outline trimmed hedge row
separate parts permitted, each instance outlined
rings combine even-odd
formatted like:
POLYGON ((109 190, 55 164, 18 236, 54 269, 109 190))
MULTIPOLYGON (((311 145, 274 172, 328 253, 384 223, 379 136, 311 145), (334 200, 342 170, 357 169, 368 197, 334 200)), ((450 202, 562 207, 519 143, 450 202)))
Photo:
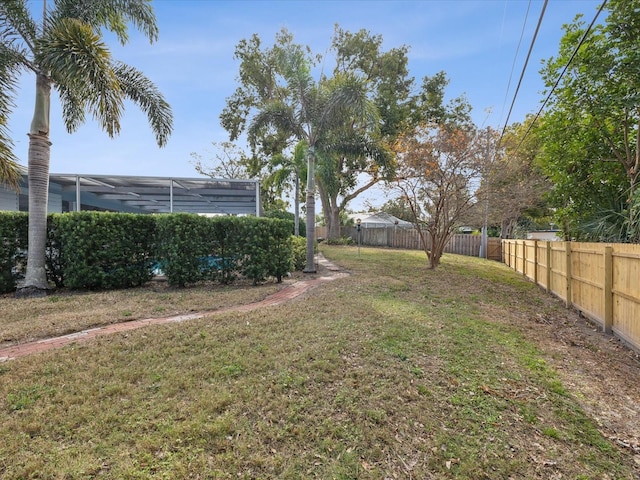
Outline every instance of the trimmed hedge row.
POLYGON ((268 277, 276 277, 279 281, 292 267, 292 253, 290 229, 290 222, 276 219, 248 217, 225 217, 209 218, 186 214, 158 215, 157 220, 160 266, 172 285, 183 286, 200 280, 216 280, 226 284, 239 275, 252 280, 254 284, 268 277))
POLYGON ((152 216, 121 213, 91 212, 79 212, 67 214, 52 215, 49 223, 50 241, 52 245, 49 253, 58 252, 57 267, 53 267, 53 262, 49 262, 50 271, 55 283, 74 289, 98 289, 127 288, 141 285, 152 278, 152 265, 154 261, 155 245, 155 222, 152 216))
MULTIPOLYGON (((282 220, 250 217, 218 217, 210 218, 189 214, 151 215, 96 212, 79 212, 48 215, 48 229, 47 268, 49 280, 58 286, 76 289, 107 289, 139 286, 151 279, 155 273, 162 271, 172 286, 183 286, 207 280, 229 283, 239 276, 251 279, 254 284, 274 276, 278 281, 293 268, 291 230, 291 222, 282 220)), ((24 271, 27 246, 28 214, 21 212, 0 212, 0 292, 6 293, 15 290, 20 273, 24 271)))
POLYGON ((16 283, 19 277, 19 273, 22 265, 26 262, 28 223, 28 218, 27 214, 19 212, 0 212, 0 292, 5 293, 15 290, 16 283))

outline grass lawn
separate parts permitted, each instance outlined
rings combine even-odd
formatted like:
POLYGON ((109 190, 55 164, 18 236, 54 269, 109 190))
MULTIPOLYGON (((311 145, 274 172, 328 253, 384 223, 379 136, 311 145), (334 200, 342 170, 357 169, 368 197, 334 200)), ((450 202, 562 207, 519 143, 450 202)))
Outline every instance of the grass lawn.
MULTIPOLYGON (((349 270, 352 275, 319 286, 304 298, 261 310, 131 331, 0 364, 0 479, 144 478, 417 479, 635 479, 633 456, 606 439, 540 350, 518 323, 542 314, 547 318, 565 314, 562 307, 502 264, 467 257, 445 256, 439 270, 429 271, 424 253, 363 248, 323 246, 325 257, 349 270)), ((145 290, 50 297, 37 302, 1 299, 0 331, 6 338, 39 338, 53 332, 46 313, 67 303, 56 319, 83 317, 81 328, 105 322, 109 311, 119 318, 178 312, 187 307, 195 310, 256 300, 277 287, 268 285, 254 289, 189 289, 182 292, 145 290), (202 297, 202 302, 189 306, 187 295, 202 297)))

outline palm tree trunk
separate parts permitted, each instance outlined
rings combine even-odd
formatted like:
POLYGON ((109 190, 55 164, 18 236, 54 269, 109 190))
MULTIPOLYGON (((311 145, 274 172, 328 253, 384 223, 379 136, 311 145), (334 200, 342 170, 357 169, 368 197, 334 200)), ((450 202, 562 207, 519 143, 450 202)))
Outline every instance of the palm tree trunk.
POLYGON ((34 114, 29 135, 28 167, 29 209, 28 244, 28 252, 27 267, 24 284, 17 293, 20 296, 35 296, 45 294, 48 287, 45 265, 46 237, 49 179, 50 149, 49 132, 50 80, 40 72, 37 76, 36 89, 36 98, 34 114))
POLYGON ((300 235, 299 229, 300 217, 299 211, 300 213, 300 179, 298 174, 296 170, 295 177, 295 189, 294 206, 295 210, 294 215, 294 233, 296 237, 300 235))
POLYGON ((303 273, 316 273, 315 258, 315 155, 314 148, 311 144, 309 147, 308 160, 307 182, 306 201, 306 244, 307 248, 306 257, 306 266, 303 273))

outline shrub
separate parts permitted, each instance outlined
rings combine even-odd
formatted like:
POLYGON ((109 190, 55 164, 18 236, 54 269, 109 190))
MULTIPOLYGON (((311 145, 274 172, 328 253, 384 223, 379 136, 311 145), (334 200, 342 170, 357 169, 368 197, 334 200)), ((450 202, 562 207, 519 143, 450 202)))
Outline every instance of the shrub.
MULTIPOLYGON (((264 213, 264 218, 274 218, 284 220, 291 222, 291 226, 290 231, 293 235, 295 232, 295 217, 294 213, 286 211, 278 210, 270 211, 264 213)), ((299 218, 299 230, 300 236, 305 237, 306 235, 306 225, 304 216, 299 218)))
POLYGON ((352 237, 348 236, 346 237, 342 237, 331 239, 326 239, 326 243, 329 245, 353 245, 354 243, 352 237))
POLYGON ((177 214, 167 214, 156 217, 158 238, 158 258, 170 285, 183 287, 191 283, 216 278, 218 270, 210 258, 215 255, 214 247, 217 236, 212 219, 192 214, 181 213, 177 214))
POLYGON ((301 271, 305 268, 306 264, 306 239, 303 237, 291 236, 292 248, 292 267, 294 271, 301 271))
MULTIPOLYGON (((289 220, 248 217, 221 217, 209 218, 192 214, 171 214, 156 216, 137 214, 94 212, 75 212, 49 215, 47 235, 47 277, 59 287, 64 286, 75 289, 103 289, 139 286, 152 278, 154 269, 159 268, 165 273, 171 286, 181 286, 211 279, 229 284, 240 273, 255 283, 274 276, 279 282, 292 268, 292 245, 289 220)), ((28 232, 28 214, 19 212, 0 214, 0 292, 14 291, 26 257, 28 232)))
POLYGON ((152 216, 121 213, 91 212, 62 213, 54 217, 54 234, 52 252, 58 251, 58 256, 50 256, 61 262, 65 286, 72 288, 100 289, 123 288, 141 285, 152 278, 152 265, 155 252, 155 221, 152 216))
POLYGON ((21 276, 25 266, 28 238, 28 214, 24 212, 0 212, 0 293, 7 293, 16 290, 16 285, 21 276))

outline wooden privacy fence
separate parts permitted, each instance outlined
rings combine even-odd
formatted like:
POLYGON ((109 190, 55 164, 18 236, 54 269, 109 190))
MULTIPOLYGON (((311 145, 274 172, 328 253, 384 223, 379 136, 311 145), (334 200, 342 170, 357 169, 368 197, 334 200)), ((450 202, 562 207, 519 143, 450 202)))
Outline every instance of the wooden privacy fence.
POLYGON ((601 326, 603 331, 614 334, 640 351, 640 244, 611 244, 518 240, 503 240, 504 263, 563 300, 568 308, 573 307, 601 326))
MULTIPOLYGON (((360 245, 408 249, 423 249, 422 243, 419 233, 415 228, 387 227, 363 227, 358 235, 356 227, 341 227, 340 233, 341 237, 351 237, 356 244, 359 238, 360 245)), ((458 234, 453 235, 446 247, 444 252, 479 257, 481 240, 480 235, 458 234)), ((488 238, 487 258, 498 261, 502 261, 501 241, 497 238, 488 238)), ((316 227, 316 238, 326 237, 326 227, 316 227)))

